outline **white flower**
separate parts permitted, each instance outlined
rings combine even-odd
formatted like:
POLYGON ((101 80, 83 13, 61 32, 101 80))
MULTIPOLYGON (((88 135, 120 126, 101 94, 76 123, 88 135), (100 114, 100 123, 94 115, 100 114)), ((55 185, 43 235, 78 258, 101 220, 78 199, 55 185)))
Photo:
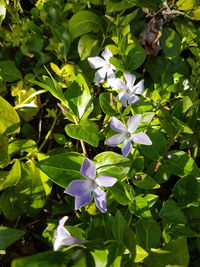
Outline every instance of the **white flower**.
POLYGON ((70 246, 76 244, 82 243, 83 241, 70 235, 70 234, 66 229, 64 226, 64 225, 68 218, 69 217, 65 216, 59 221, 59 224, 56 230, 55 235, 54 246, 53 244, 54 251, 56 251, 62 246, 70 246))
POLYGON ((135 85, 134 85, 136 78, 136 76, 132 74, 128 74, 124 73, 125 81, 125 82, 118 78, 114 79, 114 78, 109 79, 108 82, 112 89, 115 90, 121 90, 121 91, 118 95, 118 99, 119 99, 123 106, 127 107, 127 103, 129 104, 133 104, 140 100, 140 98, 136 95, 141 94, 142 94, 144 90, 144 80, 142 80, 138 83, 135 85))
POLYGON ((91 68, 98 69, 99 69, 95 74, 94 82, 101 82, 105 80, 106 74, 108 79, 112 77, 112 78, 115 77, 113 70, 117 70, 116 69, 110 62, 109 64, 109 59, 113 56, 109 49, 105 48, 105 49, 102 53, 103 60, 102 58, 97 56, 95 57, 89 57, 88 59, 89 65, 90 63, 91 68))

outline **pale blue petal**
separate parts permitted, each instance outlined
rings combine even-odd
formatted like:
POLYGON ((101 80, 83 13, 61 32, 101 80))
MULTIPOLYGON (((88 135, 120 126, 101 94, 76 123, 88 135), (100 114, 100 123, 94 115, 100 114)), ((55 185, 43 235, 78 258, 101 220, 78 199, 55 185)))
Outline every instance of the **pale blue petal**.
POLYGON ((70 235, 69 233, 64 226, 65 223, 68 218, 69 217, 65 216, 59 221, 59 224, 56 230, 55 234, 55 238, 58 239, 62 237, 64 237, 70 235))
POLYGON ((70 236, 66 236, 68 237, 62 238, 61 237, 56 239, 55 238, 54 245, 54 251, 57 251, 60 247, 65 246, 71 246, 77 244, 83 243, 83 241, 77 238, 70 236))
POLYGON ((124 75, 126 82, 127 87, 131 88, 131 86, 132 88, 134 84, 136 79, 136 76, 133 74, 124 73, 124 75))
POLYGON ((134 104, 140 100, 141 99, 137 96, 133 94, 134 95, 130 95, 129 99, 128 97, 128 103, 131 104, 129 105, 134 104))
POLYGON ((78 197, 75 197, 75 210, 77 210, 86 204, 91 201, 91 191, 85 191, 85 193, 78 197))
POLYGON ((116 69, 112 64, 108 69, 107 67, 107 74, 106 72, 107 76, 107 80, 114 79, 115 78, 115 74, 114 74, 113 70, 117 70, 116 69))
POLYGON ((94 82, 101 82, 105 80, 105 77, 107 72, 107 68, 105 67, 104 67, 100 69, 95 73, 94 82))
POLYGON ((117 97, 118 97, 118 98, 124 107, 127 107, 127 97, 125 93, 124 92, 120 92, 117 97))
POLYGON ((98 57, 90 57, 89 56, 88 61, 90 65, 92 69, 93 68, 95 69, 104 67, 106 64, 106 63, 102 58, 98 57))
POLYGON ((128 130, 131 134, 132 133, 137 129, 141 119, 141 114, 137 114, 137 115, 130 117, 128 121, 128 130))
POLYGON ((147 135, 146 133, 141 132, 139 133, 132 134, 131 139, 132 141, 139 144, 148 145, 152 145, 152 141, 150 139, 147 135))
POLYGON ((130 140, 131 139, 125 139, 123 143, 122 149, 122 153, 123 157, 127 157, 131 151, 132 149, 132 144, 130 140))
POLYGON ((94 179, 96 176, 96 168, 95 164, 90 160, 91 159, 85 158, 83 162, 80 170, 80 174, 85 177, 90 179, 94 179))
POLYGON ((110 124, 110 128, 115 131, 123 133, 128 131, 127 130, 125 126, 121 121, 114 117, 112 117, 110 124))
POLYGON ((86 190, 90 191, 90 183, 91 185, 90 181, 86 180, 74 180, 74 182, 73 180, 65 190, 64 193, 65 193, 72 196, 77 197, 78 197, 85 193, 86 190))
POLYGON ((96 180, 96 182, 99 186, 108 187, 112 187, 117 181, 117 179, 112 177, 101 174, 100 174, 98 178, 96 178, 95 182, 96 180))
POLYGON ((134 86, 133 90, 134 94, 142 94, 144 91, 144 80, 141 80, 138 84, 134 86))
POLYGON ((106 204, 106 193, 102 190, 99 188, 98 188, 94 190, 94 197, 97 208, 103 213, 105 213, 107 211, 106 204))
POLYGON ((106 140, 105 143, 108 145, 115 147, 119 144, 122 143, 125 137, 125 135, 123 134, 118 134, 116 135, 115 135, 106 140))
POLYGON ((115 79, 109 79, 108 82, 110 87, 114 90, 123 90, 125 88, 125 84, 124 83, 121 79, 117 78, 115 79))
POLYGON ((106 49, 102 52, 101 56, 102 54, 102 56, 105 60, 105 61, 109 63, 109 60, 113 55, 108 48, 104 48, 106 49))

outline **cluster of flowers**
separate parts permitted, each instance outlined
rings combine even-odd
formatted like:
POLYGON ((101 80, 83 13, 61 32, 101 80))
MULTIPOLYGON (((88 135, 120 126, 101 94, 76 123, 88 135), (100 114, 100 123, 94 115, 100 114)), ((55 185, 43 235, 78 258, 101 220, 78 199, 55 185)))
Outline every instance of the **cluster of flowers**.
MULTIPOLYGON (((100 174, 97 178, 96 175, 96 167, 90 159, 85 158, 80 169, 80 174, 86 178, 86 180, 75 180, 71 182, 64 192, 69 195, 75 197, 75 210, 77 210, 91 201, 93 194, 97 208, 103 213, 107 212, 106 201, 106 193, 99 187, 112 187, 117 181, 117 179, 112 177, 100 174)), ((116 69, 109 61, 113 54, 106 48, 102 54, 103 59, 100 57, 93 57, 87 58, 91 67, 98 70, 95 75, 94 82, 103 82, 107 76, 108 85, 114 90, 120 90, 118 97, 123 106, 127 107, 127 104, 135 104, 139 99, 138 94, 142 94, 144 90, 144 80, 140 81, 138 84, 134 85, 136 79, 135 75, 124 73, 125 82, 115 76, 114 71, 116 69)), ((145 132, 134 133, 138 127, 141 119, 141 114, 138 114, 128 119, 128 128, 121 121, 114 117, 112 117, 110 124, 111 129, 119 133, 106 140, 105 143, 114 147, 122 143, 122 156, 127 157, 132 149, 132 142, 145 145, 149 145, 153 144, 145 132)), ((68 217, 64 216, 60 221, 55 234, 54 250, 58 250, 62 246, 66 246, 82 243, 84 241, 71 236, 69 232, 65 229, 64 225, 68 217)))

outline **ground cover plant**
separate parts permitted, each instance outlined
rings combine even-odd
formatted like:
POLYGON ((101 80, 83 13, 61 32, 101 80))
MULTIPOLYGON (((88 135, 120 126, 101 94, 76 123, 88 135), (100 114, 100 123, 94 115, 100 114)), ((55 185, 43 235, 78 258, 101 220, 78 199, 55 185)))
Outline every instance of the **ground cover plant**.
POLYGON ((200 28, 200 0, 181 0, 175 1, 151 0, 53 0, 24 1, 20 0, 0 0, 0 7, 0 202, 0 265, 16 267, 29 266, 44 266, 135 267, 200 267, 200 198, 199 181, 200 177, 199 158, 200 126, 199 122, 200 28))

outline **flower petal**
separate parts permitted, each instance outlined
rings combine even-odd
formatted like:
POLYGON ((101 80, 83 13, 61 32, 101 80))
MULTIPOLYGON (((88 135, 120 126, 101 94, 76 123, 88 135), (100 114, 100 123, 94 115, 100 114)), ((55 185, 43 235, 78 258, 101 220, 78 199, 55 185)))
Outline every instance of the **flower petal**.
POLYGON ((128 103, 131 104, 129 105, 134 104, 140 100, 141 99, 137 96, 133 94, 134 95, 131 95, 128 99, 128 103))
POLYGON ((78 197, 85 193, 86 189, 88 192, 90 189, 90 181, 86 180, 75 180, 71 182, 65 190, 64 193, 65 193, 72 196, 77 197, 78 197))
POLYGON ((64 226, 65 223, 68 218, 69 217, 65 216, 59 221, 59 224, 56 230, 55 234, 55 238, 65 237, 66 236, 70 235, 70 234, 66 229, 64 226))
POLYGON ((105 61, 109 63, 109 60, 113 55, 109 49, 108 48, 104 48, 106 49, 102 52, 101 56, 102 54, 102 56, 105 60, 105 61))
POLYGON ((91 201, 91 191, 86 191, 85 193, 80 196, 75 198, 75 210, 77 210, 86 204, 91 201))
POLYGON ((127 87, 131 88, 131 86, 132 88, 134 84, 136 79, 136 76, 133 74, 124 73, 124 75, 126 82, 127 87))
POLYGON ((80 170, 80 174, 85 177, 90 179, 94 179, 96 175, 96 168, 95 164, 90 160, 91 159, 85 158, 83 162, 80 170))
POLYGON ((96 188, 94 191, 94 197, 97 208, 103 213, 105 213, 107 211, 106 204, 106 193, 102 190, 100 188, 96 188))
POLYGON ((152 141, 150 139, 147 135, 146 133, 141 132, 139 133, 132 134, 131 139, 132 141, 139 144, 148 145, 152 145, 152 141))
POLYGON ((109 79, 108 82, 109 86, 114 90, 123 90, 125 88, 125 84, 124 83, 121 79, 117 78, 113 79, 115 78, 111 79, 109 79))
POLYGON ((144 91, 144 80, 141 80, 138 84, 134 86, 134 91, 133 89, 134 93, 135 94, 142 94, 144 91))
POLYGON ((98 57, 89 57, 88 60, 89 63, 91 68, 95 69, 104 67, 106 63, 102 58, 98 57))
POLYGON ((56 251, 62 246, 69 246, 81 243, 83 243, 83 241, 77 238, 70 236, 63 238, 59 238, 54 241, 54 251, 56 251))
POLYGON ((119 120, 114 117, 112 117, 110 124, 110 128, 115 131, 123 133, 128 131, 127 130, 127 129, 123 123, 119 120))
POLYGON ((123 142, 124 138, 125 138, 124 134, 119 134, 115 135, 109 138, 105 141, 106 144, 114 147, 123 142))
POLYGON ((120 101, 124 107, 127 107, 127 98, 125 93, 124 92, 120 92, 117 97, 120 101))
POLYGON ((141 114, 137 114, 137 115, 130 117, 128 121, 128 130, 131 134, 132 133, 138 128, 139 123, 141 119, 141 114))
POLYGON ((112 187, 117 181, 117 179, 112 177, 101 174, 100 174, 98 178, 96 178, 95 182, 96 180, 96 182, 99 186, 108 187, 112 187))
POLYGON ((131 139, 125 139, 123 143, 122 149, 122 153, 123 157, 127 157, 130 152, 131 152, 132 148, 132 144, 130 140, 131 139))
POLYGON ((111 67, 108 68, 107 66, 107 80, 113 79, 117 78, 116 77, 114 73, 113 70, 117 70, 116 69, 112 64, 111 67))
POLYGON ((107 68, 105 67, 104 67, 100 69, 95 73, 94 82, 101 82, 105 80, 105 77, 107 72, 107 68))

